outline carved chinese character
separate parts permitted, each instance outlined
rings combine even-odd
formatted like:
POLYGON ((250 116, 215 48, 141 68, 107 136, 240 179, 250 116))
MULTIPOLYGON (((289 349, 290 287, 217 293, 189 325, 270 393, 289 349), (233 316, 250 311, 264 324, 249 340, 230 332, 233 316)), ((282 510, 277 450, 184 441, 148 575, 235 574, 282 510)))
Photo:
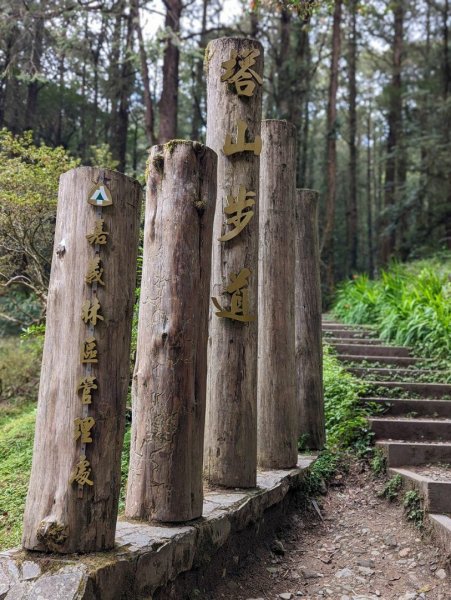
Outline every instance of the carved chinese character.
POLYGON ((244 51, 239 54, 236 50, 232 50, 230 59, 222 63, 222 67, 227 71, 221 76, 221 81, 226 81, 230 84, 234 84, 238 95, 252 96, 255 88, 255 83, 253 79, 261 86, 263 81, 259 74, 251 68, 255 63, 255 59, 260 55, 260 51, 256 49, 250 49, 244 51))
POLYGON ((92 400, 92 390, 97 390, 98 388, 96 382, 96 378, 93 376, 87 376, 81 380, 77 388, 77 392, 82 392, 81 401, 82 404, 91 404, 92 400))
POLYGON ((107 242, 107 237, 109 233, 103 230, 104 221, 103 219, 99 219, 95 221, 94 227, 94 231, 86 236, 87 239, 90 244, 99 245, 105 245, 107 242))
POLYGON ((83 486, 86 484, 91 486, 93 485, 93 481, 89 479, 91 472, 91 468, 89 462, 84 455, 81 455, 78 463, 75 467, 70 476, 69 483, 75 482, 83 486))
POLYGON ((228 204, 224 209, 225 215, 233 215, 227 219, 226 223, 234 228, 219 238, 219 241, 225 242, 230 240, 237 236, 247 225, 254 215, 254 211, 248 210, 255 204, 255 200, 247 198, 255 197, 255 192, 248 192, 244 186, 240 186, 238 196, 236 198, 231 195, 227 195, 228 204))
POLYGON ((96 342, 95 338, 91 336, 91 337, 87 338, 83 344, 81 354, 81 360, 82 364, 98 363, 98 355, 96 342))
POLYGON ((104 317, 99 314, 99 311, 101 307, 99 301, 97 297, 95 297, 94 301, 86 300, 82 306, 82 313, 81 317, 83 321, 87 324, 89 322, 94 326, 96 326, 98 320, 104 320, 104 317))
POLYGON ((255 321, 255 316, 250 315, 249 310, 249 300, 248 279, 251 273, 250 269, 243 268, 238 275, 232 274, 230 278, 231 283, 229 285, 226 289, 227 293, 232 294, 230 310, 224 310, 220 305, 216 298, 212 298, 213 303, 218 310, 219 311, 214 314, 219 317, 226 318, 242 322, 250 322, 255 321))
POLYGON ((74 423, 75 427, 74 435, 74 439, 77 440, 81 437, 81 443, 90 443, 93 441, 91 435, 90 430, 94 427, 95 423, 95 419, 91 416, 84 418, 79 418, 75 419, 74 423))
POLYGON ((104 271, 100 264, 100 257, 96 257, 89 261, 87 275, 86 273, 85 280, 87 284, 97 283, 103 286, 105 285, 102 279, 102 275, 104 271))
POLYGON ((226 156, 232 155, 241 152, 253 152, 256 156, 261 153, 262 145, 261 137, 257 135, 254 142, 246 142, 246 138, 247 124, 243 121, 239 119, 237 126, 236 142, 233 144, 231 134, 226 134, 226 139, 223 147, 223 151, 226 156))

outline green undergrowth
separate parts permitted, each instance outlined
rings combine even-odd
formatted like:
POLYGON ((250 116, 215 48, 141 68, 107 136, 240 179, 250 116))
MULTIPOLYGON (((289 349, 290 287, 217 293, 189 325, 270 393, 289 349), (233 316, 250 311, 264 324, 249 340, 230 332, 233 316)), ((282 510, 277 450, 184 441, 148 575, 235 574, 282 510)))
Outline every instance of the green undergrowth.
MULTIPOLYGON (((28 361, 22 353, 26 347, 17 339, 8 341, 8 348, 3 350, 6 361, 2 365, 8 365, 3 388, 6 395, 2 399, 0 415, 0 550, 20 543, 23 510, 31 464, 37 392, 37 374, 39 370, 40 348, 36 345, 34 358, 28 361), (12 377, 10 369, 14 369, 12 377)), ((346 371, 326 343, 324 350, 324 382, 327 446, 312 467, 304 482, 306 497, 311 497, 324 492, 328 481, 344 477, 351 456, 361 457, 372 455, 372 437, 366 418, 371 408, 361 406, 359 398, 366 390, 366 385, 360 380, 346 371)), ((129 421, 126 428, 121 466, 122 485, 119 508, 121 513, 124 509, 131 434, 129 421)))
POLYGON ((427 261, 417 261, 402 265, 394 262, 387 270, 382 271, 379 279, 371 280, 365 275, 359 275, 339 286, 332 312, 341 321, 348 324, 369 324, 374 326, 379 337, 386 341, 412 347, 417 353, 440 359, 447 359, 451 353, 451 282, 449 278, 451 263, 451 252, 444 252, 427 261))

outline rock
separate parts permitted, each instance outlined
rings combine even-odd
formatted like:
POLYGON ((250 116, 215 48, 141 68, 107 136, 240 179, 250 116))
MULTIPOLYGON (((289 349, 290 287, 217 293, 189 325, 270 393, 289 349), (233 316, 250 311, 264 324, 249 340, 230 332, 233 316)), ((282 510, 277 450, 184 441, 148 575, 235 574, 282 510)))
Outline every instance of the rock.
POLYGON ((285 555, 285 549, 281 541, 277 540, 274 540, 270 548, 273 553, 277 555, 281 555, 281 556, 285 555))
POLYGON ((282 600, 291 600, 293 597, 294 596, 290 593, 281 593, 283 594, 279 594, 279 599, 282 600))
POLYGON ((358 566, 358 572, 366 576, 370 576, 374 574, 374 570, 368 567, 362 566, 358 566))
POLYGON ((407 547, 399 551, 399 556, 402 558, 404 558, 408 556, 411 550, 407 547))
POLYGON ((22 580, 28 580, 33 579, 37 577, 41 574, 41 569, 38 564, 31 561, 25 561, 22 565, 22 580))
POLYGON ((373 569, 375 568, 375 564, 374 560, 370 560, 359 560, 357 563, 357 565, 371 569, 373 569))
POLYGON ((404 595, 399 597, 398 600, 415 600, 417 596, 416 592, 406 592, 404 595))
POLYGON ((436 577, 437 577, 442 580, 446 579, 447 576, 445 571, 444 569, 440 569, 435 572, 436 577))
POLYGON ((397 546, 397 543, 393 535, 392 534, 388 534, 390 535, 385 536, 384 540, 384 544, 389 547, 391 547, 393 548, 397 546))
POLYGON ((304 578, 307 579, 312 579, 319 578, 323 577, 323 574, 311 571, 305 570, 306 569, 301 569, 301 573, 304 578))
POLYGON ((353 572, 351 569, 347 568, 343 568, 335 573, 335 577, 339 578, 339 579, 343 578, 352 577, 353 576, 353 572))

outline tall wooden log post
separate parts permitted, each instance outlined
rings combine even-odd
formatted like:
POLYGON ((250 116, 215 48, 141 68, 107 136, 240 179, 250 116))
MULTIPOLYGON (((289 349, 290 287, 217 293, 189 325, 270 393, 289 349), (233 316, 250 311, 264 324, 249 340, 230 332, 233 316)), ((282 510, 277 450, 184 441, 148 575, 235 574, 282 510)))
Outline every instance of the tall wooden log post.
POLYGON ((258 467, 263 468, 290 468, 297 464, 297 443, 298 429, 295 384, 296 377, 295 358, 294 272, 295 268, 294 230, 296 179, 296 128, 286 121, 267 120, 262 122, 262 140, 263 146, 260 169, 259 246, 259 264, 258 385, 258 467))
POLYGON ((217 158, 212 150, 196 142, 173 141, 163 146, 154 146, 150 154, 148 170, 143 269, 139 317, 137 355, 133 383, 132 437, 126 508, 127 517, 173 522, 190 520, 201 516, 203 503, 203 448, 206 394, 208 321, 213 216, 216 197, 216 180, 217 158))
POLYGON ((211 295, 214 300, 210 310, 205 454, 205 476, 211 483, 228 487, 254 487, 256 483, 257 325, 259 167, 263 63, 263 49, 260 43, 250 39, 222 38, 213 41, 207 46, 205 64, 207 80, 207 145, 218 153, 218 194, 213 231, 212 272, 211 295))
POLYGON ((43 355, 32 468, 24 519, 23 544, 26 549, 64 553, 82 553, 112 549, 114 543, 120 485, 120 464, 124 433, 126 398, 130 375, 130 349, 131 325, 135 295, 141 188, 139 183, 117 172, 81 166, 62 175, 60 181, 54 248, 48 297, 46 331, 43 355))
POLYGON ((325 426, 322 369, 321 295, 318 229, 318 192, 300 188, 297 192, 296 207, 296 248, 295 293, 297 398, 299 413, 299 433, 307 447, 314 450, 323 448, 325 440, 325 426))

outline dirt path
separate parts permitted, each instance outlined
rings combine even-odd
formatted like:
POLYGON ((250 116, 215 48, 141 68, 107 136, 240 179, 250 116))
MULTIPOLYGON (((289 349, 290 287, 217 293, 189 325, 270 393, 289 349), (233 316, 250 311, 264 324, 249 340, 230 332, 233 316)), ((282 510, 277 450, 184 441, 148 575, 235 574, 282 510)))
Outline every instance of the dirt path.
POLYGON ((412 600, 416 599, 451 600, 451 579, 446 574, 443 554, 420 532, 404 520, 402 507, 377 497, 376 492, 381 489, 382 483, 375 482, 371 473, 359 473, 360 465, 354 465, 343 486, 332 488, 320 503, 323 521, 300 514, 293 516, 289 528, 284 530, 279 539, 251 555, 235 574, 227 574, 208 600, 241 600, 256 599, 261 600, 316 599, 329 598, 333 600, 412 600))

